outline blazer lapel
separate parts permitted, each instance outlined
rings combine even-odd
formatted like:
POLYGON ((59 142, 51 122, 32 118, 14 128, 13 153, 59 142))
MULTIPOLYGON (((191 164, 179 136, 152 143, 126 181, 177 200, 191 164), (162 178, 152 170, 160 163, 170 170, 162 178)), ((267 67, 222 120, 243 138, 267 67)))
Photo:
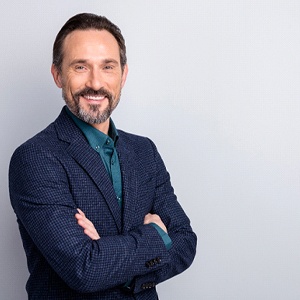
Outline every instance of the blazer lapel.
POLYGON ((134 153, 133 149, 131 149, 122 144, 121 137, 117 149, 119 156, 121 171, 122 175, 123 195, 123 221, 122 232, 126 232, 130 230, 132 226, 132 224, 136 217, 135 213, 138 185, 138 180, 136 170, 136 163, 134 157, 134 153))
POLYGON ((64 110, 60 116, 57 120, 57 127, 58 134, 61 139, 66 141, 70 143, 67 149, 68 153, 83 167, 94 182, 96 184, 107 203, 118 228, 121 233, 121 210, 118 204, 114 190, 110 179, 108 175, 104 165, 98 153, 91 148, 81 131, 73 122, 67 115, 64 110))

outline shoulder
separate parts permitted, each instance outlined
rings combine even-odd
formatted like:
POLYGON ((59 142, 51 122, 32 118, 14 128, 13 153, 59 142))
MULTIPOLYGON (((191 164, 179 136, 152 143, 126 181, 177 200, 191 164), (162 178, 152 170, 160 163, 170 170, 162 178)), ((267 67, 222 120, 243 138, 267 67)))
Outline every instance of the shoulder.
POLYGON ((146 151, 144 150, 152 151, 156 151, 156 147, 154 143, 150 138, 126 132, 118 129, 119 137, 119 141, 121 145, 127 147, 135 149, 135 151, 146 151))
POLYGON ((117 150, 122 158, 126 157, 127 160, 145 170, 150 170, 163 167, 164 163, 153 141, 147 137, 137 135, 118 130, 119 134, 119 140, 117 146, 117 150))
POLYGON ((10 178, 14 177, 19 178, 19 174, 22 174, 23 178, 25 173, 34 173, 39 174, 45 170, 42 166, 50 159, 54 160, 54 150, 53 152, 55 141, 53 138, 54 127, 51 123, 47 128, 37 134, 16 148, 12 155, 10 162, 9 169, 10 178))
MULTIPOLYGON (((57 128, 62 128, 62 125, 60 124, 65 117, 61 113, 55 121, 50 124, 44 129, 26 141, 16 148, 12 155, 11 164, 15 165, 27 163, 30 161, 32 165, 39 160, 43 160, 47 157, 54 156, 58 153, 64 153, 64 151, 69 144, 62 140, 59 136, 59 129, 57 128)), ((66 120, 64 123, 66 124, 66 120)))

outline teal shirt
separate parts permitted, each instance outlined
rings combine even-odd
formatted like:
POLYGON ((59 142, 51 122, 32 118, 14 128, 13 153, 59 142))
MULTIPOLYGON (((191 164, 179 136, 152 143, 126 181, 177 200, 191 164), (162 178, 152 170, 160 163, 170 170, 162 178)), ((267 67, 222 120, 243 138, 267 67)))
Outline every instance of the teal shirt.
POLYGON ((71 117, 76 124, 81 130, 84 134, 92 148, 99 153, 105 167, 113 185, 116 195, 117 200, 119 205, 122 206, 122 182, 119 159, 115 148, 118 138, 118 133, 116 128, 112 120, 110 119, 109 131, 107 135, 98 130, 92 126, 86 123, 78 118, 72 113, 67 108, 67 112, 71 117))
MULTIPOLYGON (((113 185, 116 195, 117 200, 120 206, 122 206, 122 182, 120 165, 119 160, 116 149, 116 145, 118 138, 118 133, 116 128, 112 120, 110 119, 109 131, 107 135, 98 130, 92 126, 86 123, 78 118, 66 108, 68 115, 72 118, 75 123, 81 130, 84 134, 88 141, 90 145, 94 150, 98 152, 109 175, 113 185)), ((154 223, 150 223, 158 232, 162 239, 168 251, 171 248, 172 242, 168 234, 157 225, 154 223)))

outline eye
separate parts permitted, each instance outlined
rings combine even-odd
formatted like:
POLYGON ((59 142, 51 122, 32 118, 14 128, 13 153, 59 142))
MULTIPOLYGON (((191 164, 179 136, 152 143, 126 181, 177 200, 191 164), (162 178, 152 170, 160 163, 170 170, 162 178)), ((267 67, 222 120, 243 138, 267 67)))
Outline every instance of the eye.
POLYGON ((75 68, 75 70, 81 72, 87 69, 86 68, 86 67, 82 65, 76 65, 75 68))
POLYGON ((113 68, 113 66, 111 65, 107 65, 103 68, 106 70, 112 70, 113 68))

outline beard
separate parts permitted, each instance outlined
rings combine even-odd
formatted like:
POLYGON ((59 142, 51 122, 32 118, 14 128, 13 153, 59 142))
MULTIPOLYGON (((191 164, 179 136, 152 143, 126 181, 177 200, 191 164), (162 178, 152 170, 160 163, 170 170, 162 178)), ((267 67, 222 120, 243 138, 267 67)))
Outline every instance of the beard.
POLYGON ((87 88, 73 94, 71 94, 71 100, 67 95, 64 89, 62 89, 62 96, 67 106, 72 113, 80 119, 85 122, 89 124, 97 124, 104 123, 111 115, 113 111, 117 106, 120 100, 121 95, 121 91, 115 97, 108 91, 104 88, 97 90, 98 91, 88 88, 87 88), (88 104, 88 108, 83 108, 80 102, 80 97, 84 96, 103 96, 108 99, 108 103, 107 107, 103 110, 101 110, 101 104, 88 104))

